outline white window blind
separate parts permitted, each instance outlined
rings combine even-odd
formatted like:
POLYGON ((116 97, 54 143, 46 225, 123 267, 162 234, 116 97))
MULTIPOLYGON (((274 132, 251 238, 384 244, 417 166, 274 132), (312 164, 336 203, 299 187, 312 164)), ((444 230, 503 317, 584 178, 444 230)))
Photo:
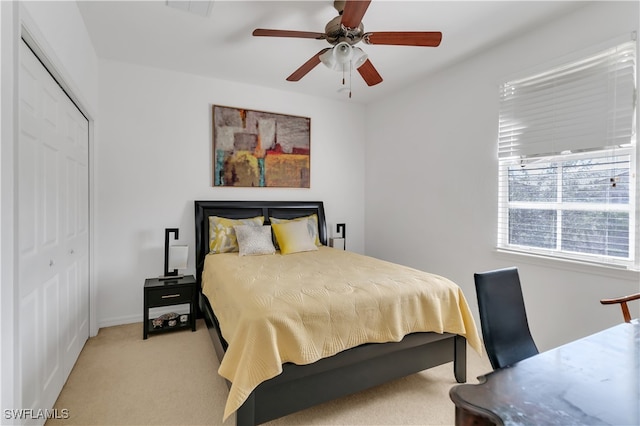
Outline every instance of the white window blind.
POLYGON ((530 253, 639 269, 637 222, 635 113, 636 109, 636 42, 630 41, 586 57, 525 78, 508 82, 500 86, 499 135, 498 145, 499 167, 499 196, 498 247, 530 253))
POLYGON ((634 132, 635 93, 636 41, 629 41, 574 62, 525 78, 503 84, 500 91, 499 132, 498 154, 500 158, 559 154, 566 151, 575 152, 619 145, 628 144, 634 132))

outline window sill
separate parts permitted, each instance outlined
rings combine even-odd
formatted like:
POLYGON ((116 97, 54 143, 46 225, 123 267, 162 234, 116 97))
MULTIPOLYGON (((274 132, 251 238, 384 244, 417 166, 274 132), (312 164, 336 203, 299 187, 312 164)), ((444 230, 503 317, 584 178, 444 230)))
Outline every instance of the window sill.
POLYGON ((636 283, 640 282, 640 271, 628 269, 624 268, 578 261, 569 259, 562 259, 522 252, 496 248, 495 252, 498 257, 506 259, 514 259, 520 262, 540 266, 596 275, 613 278, 632 281, 636 283))

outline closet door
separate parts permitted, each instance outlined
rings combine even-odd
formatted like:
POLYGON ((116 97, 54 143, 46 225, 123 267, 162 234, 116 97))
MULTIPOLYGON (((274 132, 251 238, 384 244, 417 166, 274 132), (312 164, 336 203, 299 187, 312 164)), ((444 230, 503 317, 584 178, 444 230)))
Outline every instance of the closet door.
POLYGON ((19 320, 19 353, 22 408, 45 409, 52 407, 88 336, 89 301, 88 224, 88 122, 23 41, 20 52, 19 95, 20 100, 17 181, 18 204, 19 320))

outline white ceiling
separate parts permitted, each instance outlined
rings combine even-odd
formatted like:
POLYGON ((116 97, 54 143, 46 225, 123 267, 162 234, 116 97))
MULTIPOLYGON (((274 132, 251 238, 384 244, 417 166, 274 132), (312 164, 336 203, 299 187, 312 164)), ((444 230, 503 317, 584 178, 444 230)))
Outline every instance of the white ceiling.
POLYGON ((331 0, 313 1, 222 1, 204 2, 206 16, 167 6, 166 0, 148 1, 79 1, 79 7, 99 57, 113 60, 178 71, 352 102, 365 103, 377 100, 453 63, 478 53, 582 5, 575 1, 411 1, 373 0, 363 19, 365 31, 442 31, 443 39, 438 48, 370 45, 359 43, 385 81, 369 88, 356 71, 353 76, 352 87, 353 97, 349 100, 345 91, 340 91, 342 74, 319 65, 298 82, 287 82, 285 78, 320 50, 331 45, 323 40, 263 37, 252 37, 254 28, 279 29, 324 32, 325 24, 337 15, 331 0))

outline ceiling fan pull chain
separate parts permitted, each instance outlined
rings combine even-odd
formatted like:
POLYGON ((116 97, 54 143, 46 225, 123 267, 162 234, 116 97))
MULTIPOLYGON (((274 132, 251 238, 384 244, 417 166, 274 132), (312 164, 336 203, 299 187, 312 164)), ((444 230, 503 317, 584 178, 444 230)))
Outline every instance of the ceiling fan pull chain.
POLYGON ((351 60, 349 62, 350 66, 349 81, 349 97, 351 100, 352 93, 351 89, 352 81, 352 68, 353 70, 352 64, 353 64, 351 60))

